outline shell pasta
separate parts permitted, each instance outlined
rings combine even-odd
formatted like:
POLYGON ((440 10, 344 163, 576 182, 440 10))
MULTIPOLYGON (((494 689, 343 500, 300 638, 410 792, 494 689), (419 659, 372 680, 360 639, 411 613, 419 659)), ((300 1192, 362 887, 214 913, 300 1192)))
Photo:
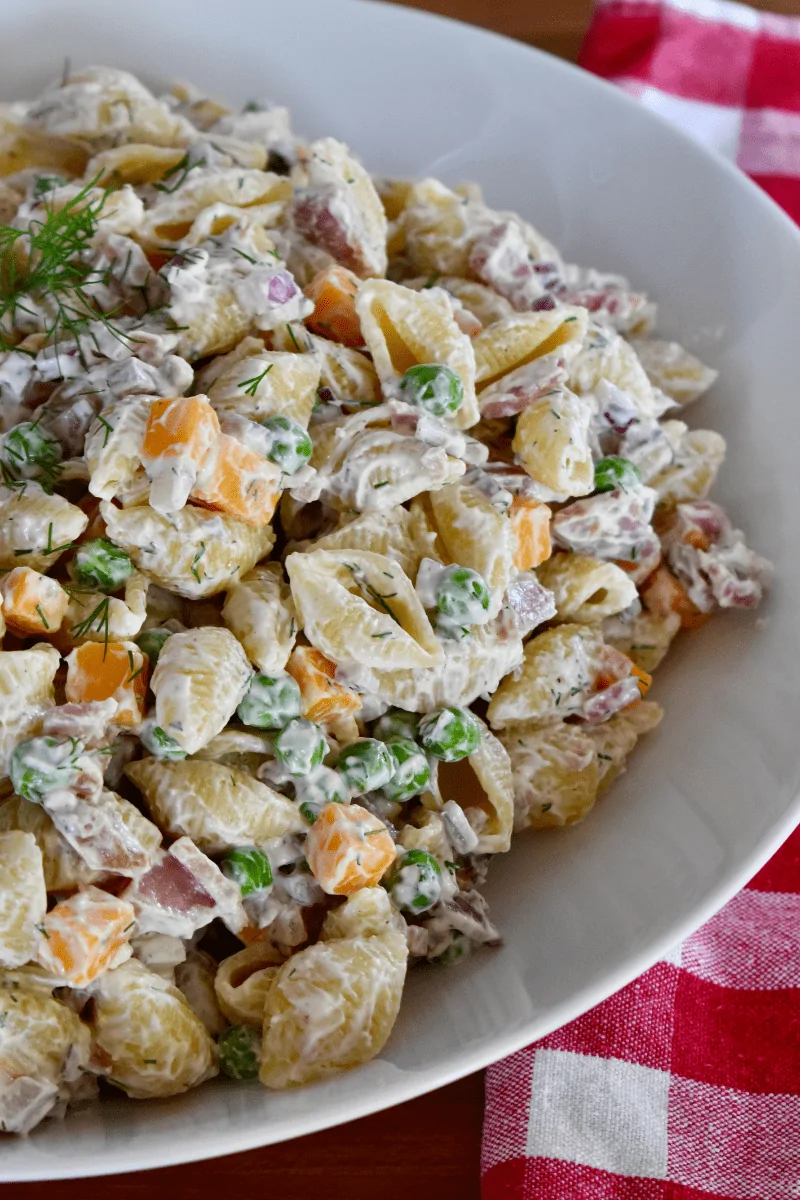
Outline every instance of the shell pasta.
POLYGON ((655 336, 657 307, 623 278, 570 263, 524 218, 488 207, 476 185, 373 177, 350 148, 334 138, 304 142, 283 108, 252 103, 238 113, 185 83, 160 97, 122 69, 66 69, 62 80, 5 112, 0 239, 0 1132, 20 1133, 114 1089, 135 1100, 174 1096, 221 1075, 279 1090, 323 1080, 379 1055, 393 1031, 408 974, 500 946, 503 914, 490 913, 482 888, 492 859, 526 830, 554 831, 586 818, 662 715, 651 680, 675 637, 688 637, 719 609, 756 607, 771 571, 709 494, 726 457, 724 438, 683 418, 718 374, 679 344, 655 336))

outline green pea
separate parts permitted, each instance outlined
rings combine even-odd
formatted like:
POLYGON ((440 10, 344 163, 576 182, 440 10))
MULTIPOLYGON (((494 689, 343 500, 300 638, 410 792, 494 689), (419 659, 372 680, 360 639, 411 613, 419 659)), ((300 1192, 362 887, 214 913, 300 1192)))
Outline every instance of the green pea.
POLYGON ((329 803, 347 804, 349 800, 349 792, 341 776, 337 770, 322 765, 315 768, 305 778, 297 780, 295 786, 295 797, 299 804, 301 814, 309 824, 313 824, 322 808, 329 803))
POLYGON ((263 420, 262 425, 271 436, 271 447, 268 454, 269 459, 278 466, 286 474, 291 475, 309 462, 313 447, 309 435, 301 425, 290 418, 280 415, 276 415, 263 420))
POLYGON ((388 783, 394 773, 395 763, 386 745, 375 738, 362 738, 344 747, 338 761, 338 768, 346 785, 354 795, 361 795, 366 792, 376 790, 388 783))
POLYGON ((456 706, 442 706, 433 710, 422 719, 419 728, 419 739, 424 749, 431 755, 445 762, 454 762, 473 754, 481 742, 482 730, 479 721, 469 710, 456 706))
POLYGON ((33 196, 37 199, 58 188, 66 185, 67 180, 57 175, 38 175, 35 180, 33 190, 33 196))
POLYGON ((236 1080, 248 1080, 258 1078, 259 1056, 261 1040, 261 1031, 251 1026, 241 1025, 230 1027, 220 1035, 217 1045, 220 1070, 229 1077, 236 1080))
POLYGON ((80 583, 108 593, 118 590, 134 570, 134 565, 129 555, 123 550, 104 538, 97 538, 82 544, 77 549, 73 560, 76 579, 80 583))
POLYGON ((491 601, 491 594, 483 577, 472 569, 452 564, 442 570, 435 588, 435 598, 438 611, 446 619, 457 623, 470 624, 480 620, 484 613, 488 611, 491 601))
POLYGON ((430 781, 430 769, 426 758, 422 750, 412 739, 393 739, 387 743, 387 748, 394 761, 394 772, 392 778, 383 788, 383 793, 389 800, 403 802, 421 793, 430 781))
POLYGON ((417 737, 418 715, 399 709, 390 709, 376 721, 373 727, 373 736, 383 741, 389 741, 395 739, 404 739, 413 740, 417 737))
POLYGON ((442 887, 442 877, 439 863, 433 855, 423 849, 411 849, 400 854, 383 881, 388 889, 396 907, 402 911, 417 914, 424 912, 433 907, 441 897, 442 887))
POLYGON ((448 367, 440 364, 419 364, 408 369, 403 376, 400 385, 408 402, 421 408, 433 417, 445 417, 457 411, 461 405, 464 393, 462 379, 448 367))
POLYGON ((153 628, 145 631, 136 638, 136 644, 148 658, 150 666, 155 666, 165 643, 172 635, 169 630, 161 628, 153 628))
POLYGON ((174 738, 167 734, 165 730, 157 724, 154 718, 148 718, 141 725, 139 735, 142 744, 154 757, 170 761, 178 761, 187 757, 187 753, 174 738))
POLYGON ((237 713, 241 721, 246 725, 262 729, 283 729, 291 719, 299 717, 302 710, 302 699, 300 690, 295 680, 288 674, 273 676, 262 674, 255 674, 251 680, 248 691, 237 708, 237 713))
POLYGON ((448 966, 452 965, 468 955, 471 949, 471 944, 466 936, 458 931, 454 931, 449 945, 440 954, 428 959, 432 963, 443 966, 448 966))
POLYGON ((222 859, 221 868, 224 874, 239 886, 243 897, 258 891, 265 891, 272 887, 273 877, 269 858, 263 851, 254 846, 245 846, 228 851, 222 859))
POLYGON ((76 761, 85 748, 77 739, 61 740, 48 736, 40 736, 19 742, 12 751, 9 763, 9 775, 15 792, 20 796, 34 803, 42 803, 47 793, 56 789, 68 788, 78 776, 76 761))
POLYGON ((293 777, 306 777, 316 767, 321 765, 327 751, 327 742, 320 726, 305 718, 294 718, 288 722, 275 739, 274 752, 277 759, 293 777))
POLYGON ((606 492, 620 488, 624 490, 637 487, 641 482, 641 474, 637 466, 629 460, 618 456, 608 456, 597 461, 595 465, 594 488, 595 492, 606 492))
POLYGON ((61 448, 58 442, 44 433, 39 427, 37 422, 24 422, 11 429, 5 437, 4 453, 10 461, 12 469, 16 466, 38 466, 46 469, 55 467, 61 460, 61 448))

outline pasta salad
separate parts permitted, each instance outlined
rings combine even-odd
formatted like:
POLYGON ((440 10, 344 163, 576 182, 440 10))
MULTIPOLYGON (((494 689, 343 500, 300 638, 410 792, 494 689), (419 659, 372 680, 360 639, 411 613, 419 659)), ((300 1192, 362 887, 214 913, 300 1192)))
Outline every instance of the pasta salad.
POLYGON ((235 113, 187 84, 159 98, 127 72, 94 66, 64 76, 36 99, 0 109, 0 1131, 20 1133, 111 1086, 136 1099, 174 1096, 219 1074, 280 1089, 323 1079, 379 1054, 396 1020, 409 964, 448 964, 501 939, 481 890, 493 855, 508 852, 515 832, 570 826, 586 816, 663 714, 647 692, 673 638, 723 608, 755 608, 771 571, 709 495, 726 451, 721 435, 686 424, 683 411, 717 376, 680 345, 655 336, 656 306, 621 277, 570 264, 522 217, 489 208, 477 187, 372 177, 341 141, 298 139, 284 108, 251 103, 235 113))

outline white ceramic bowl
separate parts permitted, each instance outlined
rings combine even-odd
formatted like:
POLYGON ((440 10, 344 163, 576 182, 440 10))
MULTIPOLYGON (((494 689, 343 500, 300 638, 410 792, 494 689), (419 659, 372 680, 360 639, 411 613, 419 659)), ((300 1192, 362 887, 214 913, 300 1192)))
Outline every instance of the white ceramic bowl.
POLYGON ((720 430, 729 438, 729 456, 716 494, 756 548, 778 564, 777 583, 759 619, 728 613, 683 639, 657 677, 654 694, 667 707, 663 726, 636 751, 631 770, 581 827, 550 835, 524 836, 491 869, 487 896, 506 943, 454 969, 412 971, 396 1031, 380 1061, 325 1084, 281 1095, 220 1082, 168 1102, 110 1101, 39 1129, 27 1140, 1 1139, 0 1178, 20 1180, 109 1173, 204 1158, 290 1138, 407 1100, 498 1059, 577 1016, 643 971, 728 899, 781 842, 799 818, 800 710, 797 598, 800 593, 798 331, 800 308, 800 233, 752 184, 611 87, 555 59, 474 29, 399 8, 345 0, 147 0, 111 5, 102 0, 5 0, 0 60, 3 98, 32 95, 61 70, 62 59, 127 67, 158 86, 180 75, 235 103, 257 95, 288 103, 301 133, 345 138, 377 173, 478 180, 494 206, 518 210, 543 230, 573 260, 624 273, 661 302, 661 326, 721 370, 720 381, 689 419, 720 430))

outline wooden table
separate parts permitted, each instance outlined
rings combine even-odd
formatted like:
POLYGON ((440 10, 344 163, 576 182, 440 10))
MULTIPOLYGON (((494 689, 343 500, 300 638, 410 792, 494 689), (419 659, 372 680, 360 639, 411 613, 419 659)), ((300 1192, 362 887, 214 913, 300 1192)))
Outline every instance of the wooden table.
MULTIPOLYGON (((440 1200, 478 1200, 480 1143, 483 1108, 483 1074, 478 1073, 427 1096, 348 1125, 275 1146, 191 1165, 95 1180, 4 1186, 3 1200, 86 1200, 87 1195, 111 1197, 115 1200, 157 1200, 186 1195, 221 1195, 232 1200, 379 1200, 408 1200, 409 1195, 440 1200)), ((519 39, 569 59, 576 59, 591 14, 591 0, 394 0, 405 5, 460 19, 519 39)), ((749 0, 755 7, 800 16, 800 0, 749 0)))

